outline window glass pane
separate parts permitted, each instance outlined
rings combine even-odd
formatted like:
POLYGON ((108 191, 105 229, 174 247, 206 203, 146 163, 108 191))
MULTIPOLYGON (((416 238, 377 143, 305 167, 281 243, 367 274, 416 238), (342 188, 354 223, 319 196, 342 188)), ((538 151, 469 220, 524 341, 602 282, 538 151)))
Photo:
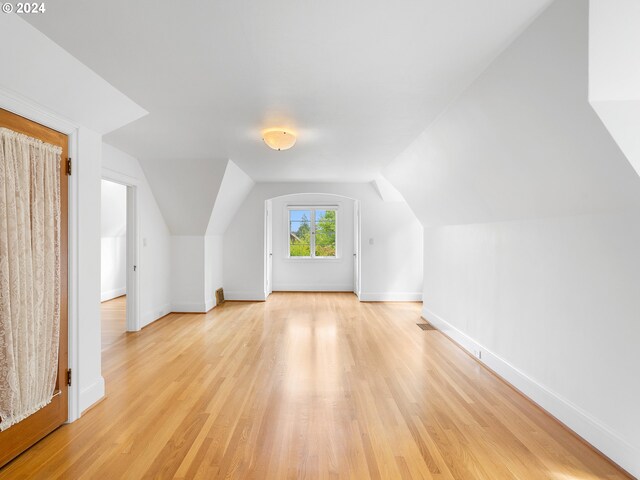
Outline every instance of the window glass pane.
POLYGON ((316 210, 316 218, 315 256, 322 257, 336 257, 336 210, 322 210, 316 210))
POLYGON ((289 246, 290 256, 311 256, 310 243, 311 245, 311 223, 310 225, 311 214, 311 210, 289 210, 289 246))

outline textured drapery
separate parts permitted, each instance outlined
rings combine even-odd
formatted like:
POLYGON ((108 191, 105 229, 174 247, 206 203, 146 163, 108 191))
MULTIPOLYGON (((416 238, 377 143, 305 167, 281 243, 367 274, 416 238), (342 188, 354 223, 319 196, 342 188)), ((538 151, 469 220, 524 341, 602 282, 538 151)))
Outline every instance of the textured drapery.
POLYGON ((57 380, 60 318, 60 195, 59 172, 61 149, 25 135, 0 127, 0 431, 10 427, 48 404, 52 399, 57 380))

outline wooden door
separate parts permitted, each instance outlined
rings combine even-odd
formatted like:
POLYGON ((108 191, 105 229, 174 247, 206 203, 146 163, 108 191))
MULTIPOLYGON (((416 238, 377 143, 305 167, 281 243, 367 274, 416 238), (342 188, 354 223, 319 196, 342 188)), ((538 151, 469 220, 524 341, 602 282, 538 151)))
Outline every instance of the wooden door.
POLYGON ((68 417, 68 391, 67 380, 68 358, 68 178, 66 174, 66 162, 68 155, 68 136, 0 108, 0 126, 41 140, 45 142, 62 148, 60 167, 61 237, 60 254, 61 283, 60 288, 61 295, 60 302, 60 338, 58 374, 56 389, 53 399, 48 405, 25 419, 0 433, 0 467, 8 462, 64 423, 68 417))

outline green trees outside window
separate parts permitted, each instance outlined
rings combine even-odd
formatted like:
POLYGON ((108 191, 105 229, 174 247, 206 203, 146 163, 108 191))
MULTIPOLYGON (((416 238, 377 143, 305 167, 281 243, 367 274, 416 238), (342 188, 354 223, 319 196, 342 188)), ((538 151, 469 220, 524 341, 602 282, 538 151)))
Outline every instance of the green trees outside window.
POLYGON ((289 210, 289 252, 291 257, 336 257, 336 209, 319 209, 293 209, 289 210))

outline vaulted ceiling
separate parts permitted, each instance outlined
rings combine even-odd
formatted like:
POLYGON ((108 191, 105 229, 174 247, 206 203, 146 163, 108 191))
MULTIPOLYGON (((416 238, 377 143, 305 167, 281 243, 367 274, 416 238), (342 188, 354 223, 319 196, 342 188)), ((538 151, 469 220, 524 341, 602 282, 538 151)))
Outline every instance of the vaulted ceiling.
POLYGON ((69 0, 49 6, 46 15, 34 15, 25 19, 150 113, 146 116, 107 135, 104 140, 141 159, 148 172, 150 163, 194 159, 231 159, 256 181, 370 181, 377 177, 382 168, 397 156, 551 0, 397 0, 393 2, 375 0, 304 2, 293 0, 242 2, 169 2, 112 0, 108 2, 69 0), (260 129, 273 126, 292 127, 299 135, 298 145, 288 152, 272 152, 260 140, 260 129))
POLYGON ((383 170, 383 174, 402 194, 425 227, 439 225, 470 224, 608 213, 640 208, 640 179, 589 103, 589 25, 593 20, 588 3, 578 0, 558 0, 550 7, 489 66, 466 91, 399 156, 383 170))

